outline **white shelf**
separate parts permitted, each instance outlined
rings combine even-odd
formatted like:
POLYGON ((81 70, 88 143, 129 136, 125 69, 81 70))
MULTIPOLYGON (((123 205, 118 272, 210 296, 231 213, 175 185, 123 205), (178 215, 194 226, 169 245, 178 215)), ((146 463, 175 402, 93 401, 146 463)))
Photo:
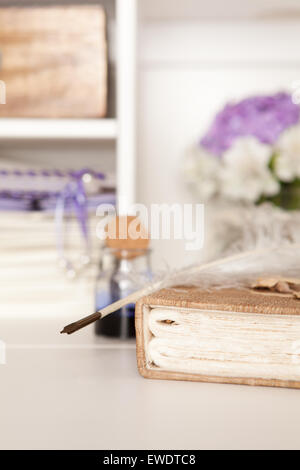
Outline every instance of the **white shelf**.
MULTIPOLYGON (((136 96, 137 88, 136 65, 137 28, 138 10, 138 0, 103 0, 108 14, 109 44, 109 62, 113 72, 109 74, 111 82, 109 86, 111 94, 116 96, 112 98, 112 103, 116 102, 117 119, 62 119, 0 118, 0 141, 7 141, 9 146, 16 141, 21 141, 25 154, 26 152, 26 142, 53 140, 83 141, 114 141, 116 157, 117 189, 118 209, 120 213, 128 214, 131 205, 136 201, 136 96), (114 66, 116 70, 116 91, 114 85, 114 66)), ((80 3, 86 3, 81 0, 80 3)))
POLYGON ((219 19, 224 20, 238 20, 242 19, 246 20, 263 18, 262 19, 294 18, 300 15, 299 0, 251 0, 246 1, 234 0, 228 0, 224 1, 216 0, 211 0, 207 2, 196 0, 175 1, 173 0, 140 0, 139 5, 139 13, 142 20, 160 21, 169 20, 215 20, 219 19))
POLYGON ((83 140, 113 140, 117 138, 117 119, 32 119, 26 118, 22 119, 6 118, 0 118, 0 139, 58 139, 83 140))

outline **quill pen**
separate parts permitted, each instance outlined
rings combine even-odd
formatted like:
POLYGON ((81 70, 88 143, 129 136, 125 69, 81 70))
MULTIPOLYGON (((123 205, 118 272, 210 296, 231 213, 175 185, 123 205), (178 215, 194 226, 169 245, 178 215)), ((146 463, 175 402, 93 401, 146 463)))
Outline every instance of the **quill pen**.
POLYGON ((300 271, 300 215, 295 213, 290 214, 268 205, 264 205, 259 208, 248 208, 240 221, 243 229, 238 240, 230 249, 231 253, 219 259, 200 265, 191 266, 164 276, 147 285, 123 299, 119 300, 97 312, 67 326, 60 333, 71 334, 112 313, 130 303, 134 303, 142 297, 148 295, 157 290, 178 285, 187 285, 196 286, 202 289, 218 289, 228 287, 242 288, 250 286, 260 276, 269 276, 296 277, 300 271))

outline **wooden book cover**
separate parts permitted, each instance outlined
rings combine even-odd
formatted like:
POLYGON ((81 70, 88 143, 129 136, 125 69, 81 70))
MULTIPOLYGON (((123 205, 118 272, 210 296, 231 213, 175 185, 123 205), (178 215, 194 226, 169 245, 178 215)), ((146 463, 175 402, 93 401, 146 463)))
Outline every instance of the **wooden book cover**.
POLYGON ((106 17, 102 7, 96 5, 86 6, 4 7, 0 9, 0 46, 1 56, 0 79, 6 83, 6 104, 0 107, 0 117, 84 118, 104 117, 106 113, 107 89, 107 66, 106 17))
POLYGON ((138 368, 143 377, 155 379, 166 379, 281 387, 300 388, 300 300, 287 295, 243 289, 239 290, 227 289, 205 292, 195 288, 178 287, 159 291, 138 301, 136 307, 137 356, 138 368))

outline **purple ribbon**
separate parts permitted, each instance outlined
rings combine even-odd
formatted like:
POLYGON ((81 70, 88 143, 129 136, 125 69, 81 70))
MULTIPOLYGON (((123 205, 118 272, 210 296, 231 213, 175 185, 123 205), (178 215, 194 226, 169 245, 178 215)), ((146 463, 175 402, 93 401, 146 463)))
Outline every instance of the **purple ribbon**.
POLYGON ((98 179, 103 179, 106 177, 101 173, 96 174, 86 169, 84 169, 79 171, 70 173, 72 180, 66 186, 58 198, 56 206, 56 216, 57 236, 58 252, 63 263, 68 272, 76 274, 76 271, 70 260, 66 258, 64 249, 65 245, 65 217, 67 208, 73 209, 79 225, 85 246, 84 261, 84 265, 91 260, 91 247, 88 226, 88 199, 83 178, 86 173, 98 179))
POLYGON ((56 212, 57 241, 60 258, 66 260, 64 252, 65 238, 65 217, 67 210, 69 213, 73 209, 79 225, 84 241, 86 248, 86 255, 90 256, 90 243, 88 227, 87 197, 83 181, 82 176, 78 175, 74 180, 68 183, 57 199, 55 214, 56 212))
POLYGON ((90 204, 86 191, 84 180, 84 176, 88 174, 93 178, 100 180, 104 180, 106 176, 102 173, 93 171, 89 169, 82 169, 78 171, 63 172, 59 170, 48 171, 44 170, 38 172, 30 170, 24 172, 17 170, 12 171, 4 170, 0 170, 0 177, 29 177, 34 180, 37 177, 44 177, 49 181, 51 177, 60 178, 68 178, 69 180, 65 186, 59 191, 11 190, 7 189, 0 191, 0 210, 30 210, 35 209, 44 210, 55 208, 55 213, 57 237, 57 247, 60 258, 64 263, 68 271, 75 271, 70 261, 65 258, 65 230, 67 227, 66 214, 74 213, 79 225, 85 246, 85 259, 90 259, 91 248, 88 224, 88 211, 89 207, 94 207, 103 202, 108 202, 115 203, 115 196, 112 194, 93 196, 90 204))

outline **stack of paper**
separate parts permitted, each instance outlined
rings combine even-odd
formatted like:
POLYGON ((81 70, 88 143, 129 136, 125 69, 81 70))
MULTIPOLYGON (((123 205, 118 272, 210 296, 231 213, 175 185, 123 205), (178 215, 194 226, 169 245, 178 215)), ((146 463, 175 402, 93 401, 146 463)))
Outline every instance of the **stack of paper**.
MULTIPOLYGON (((66 314, 72 311, 75 315, 93 311, 94 305, 94 286, 97 269, 97 262, 100 254, 102 242, 96 239, 96 225, 98 221, 96 217, 92 217, 90 223, 90 236, 92 243, 92 264, 81 269, 75 279, 69 279, 65 270, 59 264, 57 244, 57 231, 53 215, 40 212, 1 212, 0 220, 0 315, 9 314, 27 315, 60 314, 66 314)), ((70 261, 78 266, 84 252, 85 244, 78 223, 74 218, 68 224, 68 231, 65 249, 65 254, 70 261)))

